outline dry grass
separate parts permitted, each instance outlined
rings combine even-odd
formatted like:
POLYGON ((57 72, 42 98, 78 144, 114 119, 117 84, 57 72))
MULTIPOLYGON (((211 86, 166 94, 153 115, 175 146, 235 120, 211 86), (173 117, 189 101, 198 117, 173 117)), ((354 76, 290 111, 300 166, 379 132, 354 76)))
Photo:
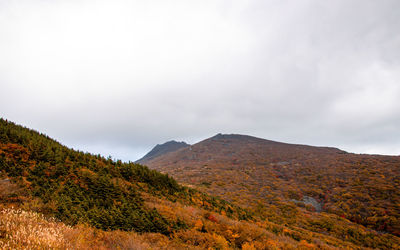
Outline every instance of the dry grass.
POLYGON ((5 208, 0 211, 0 249, 55 249, 67 249, 71 248, 69 243, 63 238, 64 233, 71 229, 71 228, 53 219, 46 219, 43 215, 33 212, 29 212, 17 209, 9 208, 5 208))
POLYGON ((152 249, 182 249, 187 247, 177 242, 172 242, 165 236, 160 234, 154 233, 139 234, 132 232, 115 231, 107 232, 82 225, 71 227, 59 222, 53 218, 46 218, 41 214, 34 212, 28 212, 20 209, 10 208, 0 208, 0 249, 8 250, 9 249, 133 249, 137 250, 152 249))

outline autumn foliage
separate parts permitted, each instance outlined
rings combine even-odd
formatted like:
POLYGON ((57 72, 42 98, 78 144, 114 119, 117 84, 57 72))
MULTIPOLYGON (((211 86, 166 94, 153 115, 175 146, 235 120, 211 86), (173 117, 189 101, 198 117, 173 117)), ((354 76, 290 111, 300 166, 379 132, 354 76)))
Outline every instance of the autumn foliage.
MULTIPOLYGON (((349 206, 349 212, 344 206, 355 200, 358 184, 350 187, 350 179, 341 185, 325 183, 323 187, 318 181, 332 177, 318 176, 312 161, 302 165, 297 163, 305 153, 300 151, 298 160, 283 163, 282 159, 290 156, 289 151, 275 162, 262 167, 254 163, 245 166, 242 158, 236 157, 228 163, 223 159, 212 158, 218 162, 215 166, 209 155, 207 165, 198 170, 194 160, 185 170, 186 178, 171 172, 187 185, 181 185, 171 177, 138 164, 122 162, 70 149, 42 134, 0 119, 0 248, 7 249, 170 249, 348 249, 368 248, 393 249, 399 248, 400 240, 394 235, 367 228, 348 215, 357 214, 358 206, 349 206), (304 204, 306 195, 323 204, 323 211, 318 213, 313 205, 304 204), (197 187, 207 192, 221 196, 232 202, 198 191, 191 187, 197 187), (213 175, 204 174, 213 167, 213 175), (347 192, 339 197, 335 196, 343 190, 347 192), (309 174, 299 173, 296 167, 309 174), (291 175, 290 169, 299 175, 291 175), (307 179, 307 184, 300 184, 303 180, 307 179)), ((390 209, 397 196, 397 192, 382 182, 371 197, 383 201, 385 230, 395 227, 398 216, 390 209), (389 199, 387 192, 394 196, 389 199)), ((390 182, 398 169, 387 166, 386 170, 376 170, 373 175, 379 177, 383 173, 390 182), (391 171, 392 176, 384 171, 391 171)), ((356 168, 350 164, 341 170, 345 175, 356 168)), ((380 223, 381 217, 375 215, 374 220, 367 216, 371 223, 380 223)), ((250 153, 256 156, 259 146, 252 145, 250 153)), ((197 157, 201 158, 204 151, 194 148, 197 157)), ((327 159, 343 152, 335 150, 327 159)), ((180 163, 176 161, 176 169, 182 169, 180 163)), ((368 200, 371 207, 376 202, 368 200)), ((379 215, 379 206, 374 214, 379 215)), ((322 149, 325 153, 332 149, 322 149)))

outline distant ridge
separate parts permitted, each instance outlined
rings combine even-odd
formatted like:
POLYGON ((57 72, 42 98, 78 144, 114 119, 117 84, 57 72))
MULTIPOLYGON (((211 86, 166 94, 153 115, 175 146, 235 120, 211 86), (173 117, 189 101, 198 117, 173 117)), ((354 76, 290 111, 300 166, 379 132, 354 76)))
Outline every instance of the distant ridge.
POLYGON ((152 168, 165 171, 167 166, 176 169, 176 163, 191 162, 188 166, 194 163, 208 161, 211 159, 221 159, 230 161, 234 158, 239 157, 244 164, 248 160, 252 161, 256 154, 261 160, 267 155, 283 159, 292 158, 294 154, 340 154, 346 154, 346 152, 334 147, 320 147, 298 144, 293 144, 274 141, 247 135, 235 134, 223 134, 219 133, 211 137, 197 143, 190 145, 184 142, 169 141, 163 144, 158 144, 142 158, 136 161, 136 163, 144 164, 152 168))
MULTIPOLYGON (((297 144, 281 142, 266 139, 248 135, 236 134, 223 134, 219 133, 215 135, 198 143, 199 144, 205 142, 221 142, 240 143, 244 144, 245 143, 257 143, 264 146, 266 145, 275 146, 282 146, 292 148, 304 148, 316 150, 321 150, 325 151, 325 150, 337 153, 347 153, 347 152, 334 147, 322 146, 314 146, 303 144, 297 144)), ((195 146, 196 144, 192 145, 195 146)))
POLYGON ((174 140, 172 140, 162 144, 157 144, 153 149, 140 159, 135 162, 137 163, 144 164, 148 161, 165 154, 167 153, 176 151, 182 148, 185 148, 191 146, 185 142, 178 142, 174 140))

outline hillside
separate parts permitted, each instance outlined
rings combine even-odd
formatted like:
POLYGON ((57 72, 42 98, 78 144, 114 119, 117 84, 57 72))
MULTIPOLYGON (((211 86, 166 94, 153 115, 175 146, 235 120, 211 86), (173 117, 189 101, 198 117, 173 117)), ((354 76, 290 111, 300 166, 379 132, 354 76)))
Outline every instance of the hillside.
POLYGON ((167 142, 163 144, 158 144, 150 151, 144 156, 140 159, 134 162, 137 163, 142 164, 164 154, 171 152, 177 151, 179 149, 189 147, 190 145, 184 142, 178 142, 173 140, 167 142))
POLYGON ((193 145, 189 148, 162 155, 144 163, 149 167, 169 174, 181 182, 259 212, 274 222, 284 224, 291 224, 305 228, 310 229, 308 221, 300 221, 282 216, 285 206, 295 206, 294 210, 298 217, 305 210, 322 212, 348 219, 353 222, 377 231, 400 236, 400 157, 390 156, 350 154, 335 148, 288 144, 242 135, 223 135, 219 134, 193 145))
MULTIPOLYGON (((172 178, 139 164, 125 163, 70 149, 45 135, 0 118, 0 248, 5 249, 137 249, 300 249, 308 248, 329 249, 343 248, 352 249, 370 248, 391 249, 400 248, 400 238, 364 228, 343 218, 301 210, 302 215, 309 217, 307 226, 291 223, 288 218, 299 220, 297 208, 293 205, 278 206, 282 214, 265 214, 275 206, 264 207, 259 211, 250 211, 239 206, 179 184, 172 178), (282 224, 279 220, 287 221, 282 224)), ((165 156, 187 150, 184 148, 177 151, 165 154, 165 156)))

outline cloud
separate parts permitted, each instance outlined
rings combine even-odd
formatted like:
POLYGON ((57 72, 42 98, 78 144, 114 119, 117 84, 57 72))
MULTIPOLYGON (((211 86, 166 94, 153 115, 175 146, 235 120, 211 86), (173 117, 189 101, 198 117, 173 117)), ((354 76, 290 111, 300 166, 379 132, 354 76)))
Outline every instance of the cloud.
POLYGON ((400 21, 397 11, 400 3, 394 0, 361 0, 326 2, 312 0, 290 1, 168 1, 53 1, 38 0, 34 1, 3 1, 0 6, 0 85, 0 112, 4 117, 42 131, 73 147, 128 160, 135 160, 157 143, 172 139, 186 140, 192 143, 219 132, 248 134, 275 140, 316 145, 338 146, 353 152, 396 154, 400 153, 399 137, 395 130, 400 124, 400 91, 398 84, 400 77, 400 36, 397 31, 400 21))

